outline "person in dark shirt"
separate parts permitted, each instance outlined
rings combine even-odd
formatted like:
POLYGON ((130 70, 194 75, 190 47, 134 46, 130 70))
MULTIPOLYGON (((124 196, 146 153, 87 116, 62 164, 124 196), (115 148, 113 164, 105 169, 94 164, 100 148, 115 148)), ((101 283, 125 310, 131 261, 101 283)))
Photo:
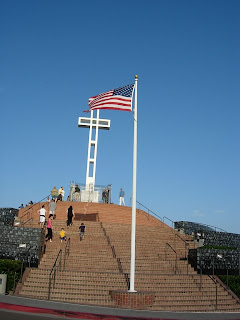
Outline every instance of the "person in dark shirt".
POLYGON ((75 194, 74 192, 75 197, 75 201, 80 201, 80 189, 77 184, 75 188, 75 194))
POLYGON ((80 241, 84 239, 85 226, 84 223, 81 223, 81 226, 79 227, 80 233, 80 241))
POLYGON ((67 211, 67 226, 71 226, 73 223, 72 219, 74 218, 74 211, 72 206, 70 206, 67 211))
POLYGON ((107 192, 105 188, 104 191, 102 193, 102 197, 103 203, 107 203, 108 202, 107 199, 107 192))

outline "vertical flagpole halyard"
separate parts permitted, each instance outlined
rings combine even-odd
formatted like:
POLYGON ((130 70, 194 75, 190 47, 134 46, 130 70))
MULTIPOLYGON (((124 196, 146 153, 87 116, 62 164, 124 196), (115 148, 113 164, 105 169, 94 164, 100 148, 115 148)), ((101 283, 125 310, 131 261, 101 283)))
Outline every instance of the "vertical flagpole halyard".
POLYGON ((134 288, 135 278, 135 249, 136 227, 136 189, 137 167, 137 85, 138 77, 136 74, 135 79, 135 89, 134 110, 134 128, 133 149, 133 172, 132 193, 132 219, 131 240, 131 255, 130 274, 130 287, 129 292, 136 292, 134 288))

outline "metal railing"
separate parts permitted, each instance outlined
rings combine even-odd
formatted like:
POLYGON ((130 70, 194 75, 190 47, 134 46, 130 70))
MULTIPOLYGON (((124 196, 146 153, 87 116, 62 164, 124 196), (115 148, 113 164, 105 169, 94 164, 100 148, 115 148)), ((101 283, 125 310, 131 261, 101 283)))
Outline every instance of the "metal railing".
POLYGON ((208 227, 213 229, 215 230, 203 230, 203 232, 206 231, 212 231, 219 232, 216 230, 219 230, 221 232, 228 233, 228 232, 220 228, 206 224, 194 222, 200 226, 202 225, 203 226, 208 227))
MULTIPOLYGON (((29 266, 28 264, 29 268, 31 264, 31 255, 30 250, 31 250, 33 246, 30 246, 26 252, 25 252, 24 256, 28 258, 30 252, 30 259, 27 259, 28 261, 29 266)), ((25 264, 24 258, 22 261, 21 267, 20 282, 22 282, 23 272, 24 262, 25 264)))
MULTIPOLYGON (((184 257, 187 261, 187 267, 186 265, 187 271, 187 275, 188 273, 189 264, 188 261, 188 253, 189 243, 185 242, 187 241, 183 239, 174 228, 174 221, 169 218, 165 216, 162 218, 155 213, 151 210, 149 209, 138 201, 135 202, 142 207, 146 210, 147 210, 148 216, 153 215, 157 217, 160 221, 164 223, 164 219, 166 219, 172 223, 172 230, 171 230, 174 235, 174 246, 176 250, 176 238, 178 237, 184 244, 184 248, 185 252, 184 257)), ((131 197, 130 200, 130 204, 132 200, 132 198, 131 197)))
POLYGON ((70 252, 70 237, 69 237, 65 246, 64 255, 63 270, 65 270, 65 267, 66 257, 68 257, 70 252))
POLYGON ((163 224, 164 222, 165 224, 164 219, 166 219, 172 223, 172 228, 174 231, 174 221, 165 216, 163 218, 163 224))
POLYGON ((184 258, 187 259, 187 255, 188 257, 187 252, 187 247, 189 247, 189 243, 185 242, 187 241, 185 240, 176 232, 175 235, 175 239, 174 237, 175 241, 175 247, 176 245, 176 240, 177 236, 184 244, 185 248, 185 254, 184 258))
MULTIPOLYGON (((149 209, 141 203, 138 201, 136 201, 137 204, 142 207, 146 210, 147 210, 148 216, 149 217, 150 215, 154 215, 155 216, 162 222, 162 218, 154 212, 153 211, 149 209)), ((132 198, 130 198, 130 205, 132 201, 132 198)), ((139 210, 141 210, 141 208, 136 208, 139 210)))
POLYGON ((61 267, 62 253, 62 249, 60 249, 57 256, 52 268, 49 275, 49 281, 48 296, 48 300, 50 300, 51 290, 52 280, 53 282, 53 290, 55 287, 56 273, 59 269, 61 272, 61 267))
POLYGON ((208 275, 207 275, 213 282, 215 285, 215 311, 217 311, 218 307, 218 284, 214 276, 208 275))
POLYGON ((165 259, 167 262, 167 248, 169 248, 174 252, 175 256, 175 265, 174 272, 176 275, 177 271, 177 253, 175 249, 168 243, 166 243, 165 250, 165 259))
MULTIPOLYGON (((213 231, 217 232, 221 232, 228 233, 227 231, 218 227, 202 223, 198 222, 192 222, 194 221, 190 222, 194 225, 192 229, 192 231, 193 233, 198 232, 215 232, 213 231), (200 228, 202 227, 207 227, 205 228, 200 228), (207 229, 208 228, 210 229, 207 229)), ((190 221, 177 221, 180 222, 188 223, 190 221)), ((182 228, 184 231, 184 227, 182 227, 182 228)), ((181 228, 181 227, 180 225, 179 228, 181 228)))
MULTIPOLYGON (((25 265, 27 259, 28 264, 29 268, 31 265, 31 255, 30 251, 33 247, 34 246, 30 246, 27 251, 22 255, 25 256, 26 259, 23 258, 22 260, 20 273, 19 280, 19 281, 17 282, 22 283, 24 267, 24 263, 25 265), (30 259, 28 258, 29 254, 30 252, 30 259)), ((16 279, 17 275, 17 274, 15 271, 13 282, 14 282, 13 285, 13 294, 14 294, 16 289, 17 283, 16 279)))
POLYGON ((23 211, 21 216, 20 219, 20 224, 23 225, 30 221, 31 220, 32 220, 33 207, 37 206, 36 205, 40 206, 40 203, 45 202, 47 202, 43 200, 50 199, 48 198, 52 195, 49 194, 49 195, 45 197, 39 201, 35 203, 34 204, 29 206, 30 207, 24 208, 27 209, 23 211), (27 214, 28 216, 27 221, 22 222, 22 220, 27 214))
POLYGON ((185 251, 184 256, 184 258, 187 262, 187 267, 186 265, 187 271, 187 275, 188 273, 189 264, 188 255, 189 243, 185 242, 187 241, 185 240, 176 232, 175 233, 175 239, 174 237, 175 248, 176 250, 176 238, 178 237, 184 244, 185 251))

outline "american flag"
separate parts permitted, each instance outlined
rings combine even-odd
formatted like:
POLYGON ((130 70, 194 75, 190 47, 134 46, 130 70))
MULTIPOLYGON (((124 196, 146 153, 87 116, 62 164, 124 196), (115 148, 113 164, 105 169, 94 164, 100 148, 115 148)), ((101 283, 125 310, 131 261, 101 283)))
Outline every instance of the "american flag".
POLYGON ((131 111, 132 109, 132 98, 133 94, 134 84, 130 84, 132 85, 129 85, 105 92, 93 97, 89 98, 88 104, 89 106, 89 111, 97 109, 110 109, 126 111, 131 111))

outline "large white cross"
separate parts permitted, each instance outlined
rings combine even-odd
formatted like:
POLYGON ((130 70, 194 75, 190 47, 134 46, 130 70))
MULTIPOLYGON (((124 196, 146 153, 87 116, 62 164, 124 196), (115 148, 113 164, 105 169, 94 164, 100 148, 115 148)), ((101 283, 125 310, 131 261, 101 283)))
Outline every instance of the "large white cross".
POLYGON ((89 128, 89 134, 88 155, 87 161, 86 182, 86 190, 90 190, 90 189, 94 191, 95 180, 96 168, 97 150, 98 138, 98 129, 102 129, 109 130, 110 128, 110 120, 104 119, 100 119, 99 116, 99 110, 97 110, 97 115, 95 119, 93 116, 93 112, 95 111, 91 111, 91 118, 79 117, 78 123, 78 127, 89 128), (95 129, 95 136, 94 138, 94 133, 93 129, 95 129))

